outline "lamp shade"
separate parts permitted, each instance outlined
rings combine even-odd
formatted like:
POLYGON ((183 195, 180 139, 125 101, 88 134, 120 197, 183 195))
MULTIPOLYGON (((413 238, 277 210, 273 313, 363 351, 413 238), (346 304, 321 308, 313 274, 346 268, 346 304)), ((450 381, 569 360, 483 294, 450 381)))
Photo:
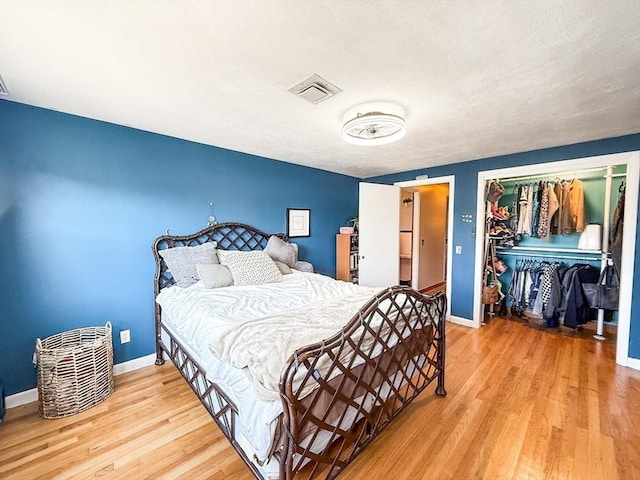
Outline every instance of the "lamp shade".
POLYGON ((578 245, 578 249, 585 250, 600 250, 601 246, 602 230, 601 225, 597 224, 587 224, 584 230, 581 234, 578 245))

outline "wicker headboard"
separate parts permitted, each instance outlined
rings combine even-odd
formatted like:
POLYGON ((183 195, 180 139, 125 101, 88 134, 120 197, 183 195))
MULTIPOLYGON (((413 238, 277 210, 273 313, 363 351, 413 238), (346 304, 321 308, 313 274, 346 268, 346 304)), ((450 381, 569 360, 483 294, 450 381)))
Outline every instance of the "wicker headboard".
MULTIPOLYGON (((269 237, 273 235, 265 233, 251 226, 239 223, 231 223, 227 222, 205 228, 193 234, 180 236, 165 235, 161 236, 154 241, 152 248, 156 264, 156 270, 154 286, 154 292, 156 296, 163 288, 172 286, 175 282, 164 261, 158 252, 165 249, 183 246, 195 246, 215 241, 219 249, 248 251, 253 250, 262 250, 266 247, 269 237)), ((288 237, 282 233, 272 234, 286 241, 288 237)))

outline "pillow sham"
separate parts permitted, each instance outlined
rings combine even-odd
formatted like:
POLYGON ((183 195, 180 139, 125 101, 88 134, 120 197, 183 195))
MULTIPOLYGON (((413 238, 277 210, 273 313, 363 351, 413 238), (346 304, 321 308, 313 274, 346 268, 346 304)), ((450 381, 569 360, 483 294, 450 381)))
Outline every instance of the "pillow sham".
POLYGON ((291 267, 297 262, 298 252, 298 248, 297 244, 285 242, 285 241, 276 236, 271 236, 264 251, 266 253, 274 260, 282 262, 291 267))
POLYGON ((216 253, 217 242, 208 242, 201 245, 170 248, 158 251, 159 255, 164 259, 168 269, 178 286, 183 287, 187 287, 193 284, 199 280, 196 264, 218 264, 219 262, 216 253))
POLYGON ((211 289, 225 287, 233 285, 233 278, 228 267, 220 264, 196 264, 196 269, 199 277, 204 284, 205 288, 211 289))
POLYGON ((257 285, 278 282, 282 280, 282 274, 273 260, 263 251, 258 250, 252 251, 231 251, 219 250, 218 255, 220 263, 228 267, 233 278, 234 285, 257 285))

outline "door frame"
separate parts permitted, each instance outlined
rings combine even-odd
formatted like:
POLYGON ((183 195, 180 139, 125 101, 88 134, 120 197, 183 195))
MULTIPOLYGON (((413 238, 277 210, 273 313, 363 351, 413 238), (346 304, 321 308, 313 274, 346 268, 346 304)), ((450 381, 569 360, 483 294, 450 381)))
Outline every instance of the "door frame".
MULTIPOLYGON (((475 259, 473 327, 480 328, 482 318, 481 299, 482 280, 484 265, 483 259, 486 204, 484 196, 486 181, 498 178, 541 175, 584 170, 589 168, 606 167, 610 165, 626 165, 627 171, 626 181, 627 185, 624 215, 626 219, 635 219, 625 223, 623 231, 623 241, 622 258, 633 258, 635 263, 636 253, 635 249, 640 178, 640 151, 627 152, 521 166, 478 172, 475 259)), ((630 331, 631 311, 634 264, 629 268, 623 268, 620 274, 620 289, 616 349, 616 364, 640 369, 640 360, 628 357, 630 331)))
MULTIPOLYGON (((447 257, 446 262, 447 275, 446 282, 446 300, 447 308, 446 321, 468 325, 468 321, 461 320, 459 323, 456 317, 452 317, 451 312, 452 280, 452 266, 453 260, 452 255, 453 251, 452 247, 453 243, 454 206, 455 190, 455 175, 446 176, 420 179, 408 181, 397 182, 393 184, 402 188, 400 189, 431 185, 442 184, 448 184, 449 188, 448 208, 447 229, 447 236, 448 238, 446 252, 447 257)), ((416 212, 413 213, 415 218, 416 212)))

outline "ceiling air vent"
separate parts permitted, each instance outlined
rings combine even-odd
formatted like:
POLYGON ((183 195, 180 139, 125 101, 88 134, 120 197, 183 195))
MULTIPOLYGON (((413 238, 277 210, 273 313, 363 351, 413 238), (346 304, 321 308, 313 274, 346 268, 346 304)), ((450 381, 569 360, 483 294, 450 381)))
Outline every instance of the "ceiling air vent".
POLYGON ((3 80, 2 81, 2 77, 0 77, 0 95, 9 95, 8 89, 6 87, 3 80))
POLYGON ((319 103, 343 91, 315 73, 306 79, 290 88, 288 91, 297 96, 313 104, 319 103))

